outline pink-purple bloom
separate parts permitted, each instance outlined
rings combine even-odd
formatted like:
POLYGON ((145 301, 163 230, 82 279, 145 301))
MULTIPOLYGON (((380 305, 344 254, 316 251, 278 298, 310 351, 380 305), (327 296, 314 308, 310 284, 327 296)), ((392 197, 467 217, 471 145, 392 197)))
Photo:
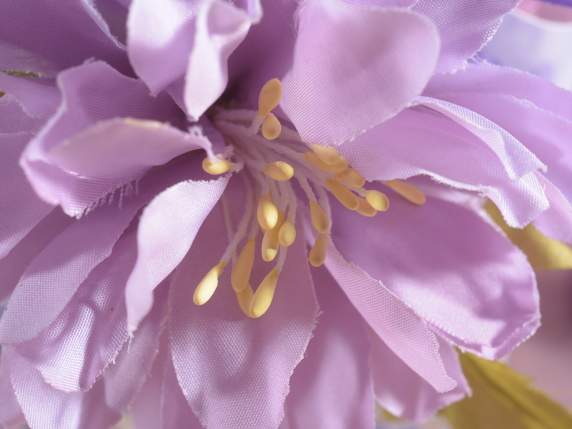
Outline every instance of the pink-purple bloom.
POLYGON ((128 411, 138 428, 229 428, 374 427, 374 399, 393 414, 421 420, 469 393, 454 347, 489 358, 501 358, 534 333, 540 321, 535 276, 526 259, 485 216, 482 203, 491 199, 511 227, 522 227, 532 222, 548 236, 572 243, 571 170, 566 138, 572 130, 572 95, 526 73, 469 61, 482 47, 517 1, 381 0, 162 1, 144 0, 70 1, 22 0, 0 3, 0 65, 1 113, 0 175, 6 185, 1 189, 0 298, 8 303, 0 321, 0 424, 12 424, 24 419, 31 428, 106 428, 128 411), (232 274, 251 238, 256 240, 256 253, 275 250, 266 263, 257 256, 247 283, 237 286, 232 274), (282 81, 282 97, 261 97, 281 104, 265 110, 258 103, 261 87, 275 79, 282 81), (270 236, 284 221, 296 230, 295 241, 270 236), (278 173, 266 171, 270 163, 288 163, 278 173))

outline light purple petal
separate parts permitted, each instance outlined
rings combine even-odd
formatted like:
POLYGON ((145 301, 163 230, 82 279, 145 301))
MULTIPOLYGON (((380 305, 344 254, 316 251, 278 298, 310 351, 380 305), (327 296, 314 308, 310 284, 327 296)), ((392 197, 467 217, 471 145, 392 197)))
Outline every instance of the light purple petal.
POLYGON ((129 71, 129 66, 121 46, 110 33, 109 29, 91 0, 71 0, 55 4, 50 0, 19 0, 0 2, 0 69, 32 71, 44 74, 54 74, 58 71, 81 63, 92 57, 106 60, 123 71, 129 71))
POLYGON ((17 162, 25 146, 31 137, 29 133, 18 133, 16 134, 0 134, 0 183, 0 217, 2 221, 0 225, 0 259, 5 257, 53 208, 42 201, 37 197, 27 181, 17 162))
POLYGON ((153 369, 145 384, 137 395, 131 408, 134 424, 137 429, 182 429, 202 429, 202 427, 192 412, 177 381, 167 341, 162 341, 160 351, 155 361, 153 369))
POLYGON ((0 353, 0 398, 3 398, 0 402, 0 427, 5 428, 15 427, 19 426, 23 423, 23 416, 11 384, 9 369, 5 357, 0 353))
POLYGON ((428 19, 407 10, 355 6, 336 0, 304 2, 299 13, 299 26, 292 69, 284 80, 284 97, 282 106, 304 140, 313 143, 337 145, 353 138, 396 114, 421 92, 434 70, 439 50, 439 40, 436 29, 428 19))
POLYGON ((121 75, 104 63, 96 62, 77 67, 60 74, 58 81, 64 97, 58 111, 28 147, 23 155, 22 164, 28 177, 39 195, 49 203, 62 205, 66 213, 77 216, 112 191, 136 179, 151 165, 156 165, 183 152, 186 145, 190 150, 207 143, 204 139, 190 138, 166 125, 161 127, 156 123, 133 121, 125 123, 110 122, 86 131, 97 122, 118 117, 129 117, 162 121, 167 119, 176 120, 181 117, 177 108, 166 96, 154 99, 149 96, 143 83, 121 75), (85 173, 107 173, 103 178, 82 173, 81 167, 90 166, 80 154, 85 152, 98 162, 85 173), (110 157, 105 157, 113 143, 123 151, 110 157), (106 165, 127 170, 126 174, 116 170, 113 174, 105 170, 106 165), (139 155, 133 155, 133 144, 140 142, 139 155), (67 171, 59 166, 58 161, 78 171, 67 171), (74 148, 75 144, 83 150, 78 153, 74 148), (72 142, 66 146, 68 139, 72 142))
POLYGON ((128 199, 120 209, 112 205, 103 207, 73 223, 46 247, 30 265, 12 295, 0 324, 0 341, 7 343, 22 342, 33 338, 50 324, 60 313, 92 270, 110 255, 113 247, 135 215, 153 194, 153 188, 148 188, 140 195, 128 199))
POLYGON ((540 178, 545 188, 545 192, 550 202, 550 207, 544 212, 534 221, 534 225, 546 235, 555 239, 572 244, 572 204, 555 185, 545 178, 540 178))
POLYGON ((366 325, 328 272, 323 268, 312 271, 321 311, 318 323, 303 360, 297 367, 291 380, 291 391, 286 402, 286 415, 280 429, 331 428, 374 428, 375 422, 374 400, 369 361, 369 343, 366 325))
POLYGON ((433 416, 442 408, 461 399, 469 393, 469 387, 463 375, 457 354, 450 345, 439 339, 440 346, 439 350, 448 373, 456 380, 457 386, 454 390, 440 394, 431 386, 403 363, 373 332, 370 336, 371 340, 371 352, 370 361, 374 382, 376 399, 383 408, 396 416, 415 421, 423 421, 433 416))
POLYGON ((41 125, 41 121, 33 118, 26 114, 22 107, 13 96, 6 94, 0 98, 0 133, 5 134, 28 132, 34 131, 41 125))
POLYGON ((129 58, 136 72, 145 82, 153 93, 157 93, 183 76, 188 60, 188 53, 192 49, 193 43, 195 10, 198 2, 196 0, 183 2, 176 0, 164 0, 158 10, 156 0, 133 0, 129 9, 127 26, 128 32, 128 52, 129 58))
POLYGON ((60 101, 60 95, 54 83, 54 79, 46 79, 23 77, 16 77, 0 72, 0 90, 14 97, 20 104, 23 110, 31 117, 45 120, 55 112, 60 101))
MULTIPOLYGON (((436 112, 418 108, 406 110, 394 118, 379 126, 352 142, 344 144, 341 149, 352 165, 356 169, 369 180, 389 180, 399 178, 403 179, 417 175, 428 175, 438 182, 457 188, 473 192, 490 198, 499 208, 510 225, 517 226, 524 226, 549 207, 548 201, 536 172, 531 172, 516 180, 512 180, 500 160, 504 155, 493 151, 494 145, 488 145, 475 135, 457 122, 436 112)), ((523 153, 513 158, 529 160, 530 152, 521 144, 512 146, 516 150, 520 149, 523 153)), ((512 171, 526 171, 525 167, 516 165, 512 171)), ((527 164, 534 165, 534 161, 527 164)))
POLYGON ((359 267, 345 260, 332 244, 328 250, 326 266, 349 299, 372 329, 391 350, 411 368, 439 392, 446 392, 456 388, 456 382, 447 372, 439 352, 439 346, 438 339, 426 323, 422 320, 380 281, 373 278, 359 267))
POLYGON ((9 358, 12 385, 29 427, 47 429, 99 429, 112 426, 120 418, 120 414, 108 408, 102 400, 104 395, 103 388, 103 383, 99 383, 88 393, 77 392, 73 393, 67 393, 56 390, 44 382, 40 374, 23 357, 12 351, 9 358))
POLYGON ((534 274, 525 256, 506 238, 482 218, 468 209, 430 196, 426 204, 420 207, 410 204, 392 192, 390 211, 374 218, 365 218, 345 210, 337 210, 334 221, 334 240, 346 258, 362 267, 370 276, 380 281, 438 332, 463 348, 488 358, 498 358, 504 356, 520 343, 533 334, 539 323, 538 295, 534 274), (356 231, 368 239, 355 240, 356 231))
POLYGON ((93 270, 55 321, 35 339, 18 345, 14 348, 40 372, 47 383, 59 390, 68 392, 89 390, 107 367, 115 361, 128 336, 126 325, 126 314, 123 296, 125 283, 134 265, 137 252, 136 246, 135 231, 125 233, 115 246, 111 255, 93 270))
POLYGON ((442 44, 442 52, 437 71, 444 72, 455 70, 463 67, 468 59, 474 56, 492 37, 500 25, 502 16, 516 6, 519 0, 498 0, 488 1, 458 0, 419 0, 412 10, 423 14, 430 18, 439 28, 442 44))
POLYGON ((213 0, 201 3, 196 12, 194 43, 189 58, 185 78, 184 100, 187 112, 191 118, 196 120, 221 96, 227 85, 228 79, 228 69, 227 62, 232 53, 244 39, 252 23, 251 19, 245 12, 228 2, 221 0, 213 0))
POLYGON ((153 301, 153 291, 173 270, 181 261, 189 250, 202 224, 220 198, 228 182, 228 176, 212 181, 193 181, 181 182, 162 192, 152 200, 142 213, 137 232, 137 261, 132 273, 128 278, 125 292, 126 298, 128 328, 129 332, 134 332, 139 323, 151 308, 153 301))
MULTIPOLYGON (((304 244, 300 238, 290 249, 287 261, 280 278, 272 306, 261 319, 252 320, 243 315, 239 308, 229 280, 228 269, 211 301, 201 307, 194 306, 192 299, 193 291, 200 278, 218 261, 224 249, 224 222, 220 206, 217 206, 203 225, 193 246, 177 272, 170 293, 170 323, 171 347, 177 378, 194 413, 205 427, 254 427, 277 428, 284 416, 283 405, 288 393, 291 374, 302 359, 316 322, 317 309, 312 280, 307 267, 304 244)), ((267 273, 270 267, 255 267, 254 278, 260 278, 267 273)))
POLYGON ((44 249, 48 243, 60 234, 73 220, 58 209, 55 209, 35 226, 5 257, 0 260, 0 277, 2 280, 0 283, 0 301, 2 301, 10 295, 19 282, 20 278, 33 260, 44 249))

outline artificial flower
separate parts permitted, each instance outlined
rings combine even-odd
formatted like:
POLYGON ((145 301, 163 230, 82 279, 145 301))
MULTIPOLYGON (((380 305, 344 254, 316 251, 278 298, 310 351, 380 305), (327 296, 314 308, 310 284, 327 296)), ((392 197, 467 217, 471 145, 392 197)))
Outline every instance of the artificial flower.
POLYGON ((533 333, 540 322, 535 277, 524 255, 484 216, 482 201, 493 200, 510 226, 521 227, 534 220, 547 233, 569 238, 571 208, 545 165, 531 150, 536 141, 558 146, 561 135, 542 129, 533 136, 521 132, 496 104, 508 98, 507 108, 547 122, 563 111, 570 96, 537 80, 510 71, 466 62, 485 44, 515 0, 483 4, 467 1, 279 1, 275 2, 165 1, 159 11, 152 0, 105 1, 100 8, 78 1, 64 7, 38 0, 32 13, 26 2, 0 5, 3 70, 20 71, 0 76, 4 110, 15 113, 4 135, 14 154, 2 156, 2 177, 13 185, 3 191, 3 217, 9 221, 2 236, 2 297, 10 297, 0 323, 2 366, 0 389, 11 392, 31 428, 106 428, 130 407, 136 427, 267 427, 374 427, 374 398, 392 413, 420 421, 469 391, 453 346, 489 358, 501 358, 533 333))

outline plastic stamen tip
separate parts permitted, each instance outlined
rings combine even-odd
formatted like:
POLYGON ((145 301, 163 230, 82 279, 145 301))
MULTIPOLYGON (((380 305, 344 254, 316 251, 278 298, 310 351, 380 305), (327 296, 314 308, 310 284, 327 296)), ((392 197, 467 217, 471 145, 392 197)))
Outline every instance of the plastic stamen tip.
POLYGON ((282 126, 278 118, 272 113, 268 113, 266 117, 264 118, 261 129, 262 136, 266 139, 270 141, 277 139, 281 134, 282 130, 282 126))
POLYGON ((252 304, 253 292, 251 285, 247 285, 247 287, 240 291, 236 291, 236 297, 240 308, 244 314, 248 317, 252 317, 250 313, 250 308, 252 304))
POLYGON ((257 289, 254 293, 250 310, 251 317, 257 318, 263 316, 268 311, 273 300, 280 273, 277 268, 273 268, 262 281, 257 289))
POLYGON ((359 201, 359 205, 356 211, 361 215, 367 217, 373 217, 379 212, 365 199, 360 198, 359 201))
POLYGON ((271 229, 275 227, 278 222, 279 212, 277 207, 268 196, 264 196, 259 199, 257 210, 257 220, 262 230, 266 231, 271 229))
POLYGON ((384 193, 374 190, 367 190, 365 196, 366 200, 369 205, 379 212, 387 211, 389 207, 389 199, 384 193))
POLYGON ((308 258, 309 262, 313 267, 317 268, 323 265, 326 259, 327 249, 329 242, 329 236, 326 234, 320 234, 316 240, 314 244, 309 253, 309 257, 308 258))
POLYGON ((295 242, 297 234, 295 226, 291 222, 287 221, 280 227, 279 234, 279 244, 284 247, 289 247, 295 242))
POLYGON ((258 105, 258 112, 262 117, 266 117, 272 110, 278 106, 281 100, 282 96, 282 85, 279 79, 275 78, 266 82, 261 89, 259 94, 258 105))
POLYGON ((231 275, 231 285, 236 292, 242 291, 248 287, 250 283, 250 279, 254 263, 255 247, 255 239, 249 239, 242 249, 234 266, 233 267, 231 275))
POLYGON ((322 234, 328 233, 331 227, 331 223, 329 218, 324 209, 315 201, 310 201, 310 207, 311 221, 314 228, 318 232, 322 234))
POLYGON ((221 261, 210 270, 202 279, 197 286, 194 292, 193 299, 194 304, 201 306, 207 303, 212 297, 218 286, 219 279, 226 265, 225 261, 221 261))
POLYGON ((282 161, 278 161, 267 164, 264 170, 265 175, 277 181, 288 181, 294 176, 295 172, 293 167, 289 163, 282 161))
POLYGON ((311 147, 313 151, 318 157, 321 161, 328 165, 333 166, 344 167, 344 168, 348 166, 348 162, 334 147, 321 145, 317 144, 313 144, 311 147))
POLYGON ((361 189, 365 185, 366 181, 364 177, 352 168, 347 168, 347 169, 336 175, 336 179, 347 186, 353 189, 361 189))
POLYGON ((344 207, 350 210, 356 210, 359 205, 359 201, 358 197, 343 185, 336 180, 332 179, 328 179, 325 183, 326 188, 329 190, 344 207))
POLYGON ((418 205, 424 205, 426 201, 426 197, 424 193, 419 189, 415 186, 407 182, 400 180, 392 180, 384 183, 398 194, 413 204, 418 205))
POLYGON ((209 174, 214 175, 219 175, 224 174, 228 172, 232 169, 232 164, 229 160, 220 159, 213 161, 208 158, 203 159, 202 166, 203 170, 209 174))

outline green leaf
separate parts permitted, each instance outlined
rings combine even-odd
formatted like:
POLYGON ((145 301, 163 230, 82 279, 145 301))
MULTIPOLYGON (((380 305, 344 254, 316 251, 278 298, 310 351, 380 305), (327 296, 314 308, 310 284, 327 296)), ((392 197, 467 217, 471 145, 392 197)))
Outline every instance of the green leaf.
POLYGON ((442 414, 447 418, 454 429, 491 429, 495 428, 510 429, 572 429, 572 414, 563 407, 532 386, 529 380, 503 363, 485 360, 469 354, 461 354, 461 361, 464 373, 473 391, 473 395, 445 409, 442 414))

